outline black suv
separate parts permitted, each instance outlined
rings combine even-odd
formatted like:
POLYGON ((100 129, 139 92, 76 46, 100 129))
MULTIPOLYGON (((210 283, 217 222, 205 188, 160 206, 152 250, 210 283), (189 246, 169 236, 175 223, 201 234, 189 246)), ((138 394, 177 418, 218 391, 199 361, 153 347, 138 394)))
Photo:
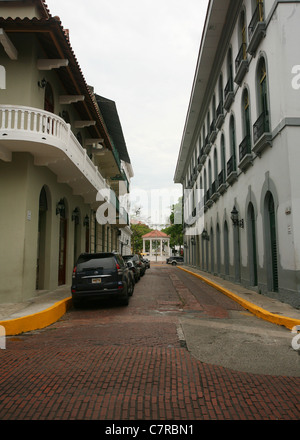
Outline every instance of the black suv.
POLYGON ((184 262, 184 258, 182 257, 176 256, 172 256, 174 257, 169 257, 166 261, 167 265, 168 264, 176 265, 184 262))
POLYGON ((129 297, 133 293, 133 288, 129 274, 129 270, 127 266, 120 255, 115 253, 101 253, 89 254, 85 253, 80 255, 73 271, 71 292, 73 304, 76 308, 81 302, 107 298, 118 299, 124 305, 128 305, 129 297))
POLYGON ((146 270, 146 266, 142 259, 142 258, 139 254, 135 254, 133 255, 126 255, 122 257, 125 259, 129 259, 133 261, 140 269, 140 275, 142 276, 144 275, 146 270))

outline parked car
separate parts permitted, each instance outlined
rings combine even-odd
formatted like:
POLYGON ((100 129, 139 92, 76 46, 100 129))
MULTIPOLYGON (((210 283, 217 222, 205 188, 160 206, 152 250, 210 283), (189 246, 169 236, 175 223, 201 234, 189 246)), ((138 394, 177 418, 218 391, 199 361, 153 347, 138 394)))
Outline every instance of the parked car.
POLYGON ((174 256, 167 258, 166 263, 169 264, 176 265, 184 262, 184 258, 179 256, 174 256))
POLYGON ((150 260, 144 257, 142 258, 144 263, 145 263, 146 267, 146 269, 149 269, 150 267, 150 260))
POLYGON ((137 282, 140 280, 140 268, 134 260, 133 260, 129 257, 123 257, 124 261, 126 262, 129 269, 132 274, 133 272, 133 275, 136 283, 137 282))
POLYGON ((142 276, 144 275, 146 270, 146 266, 142 259, 142 258, 139 254, 135 254, 133 255, 127 255, 122 257, 125 259, 132 259, 137 265, 140 269, 140 275, 142 276))
POLYGON ((73 270, 72 283, 71 289, 73 305, 77 307, 80 303, 93 300, 104 299, 115 299, 119 301, 124 305, 128 305, 129 297, 133 292, 132 280, 128 268, 123 259, 119 254, 113 253, 97 253, 93 254, 85 253, 80 255, 73 270))
POLYGON ((129 296, 132 296, 134 291, 135 283, 136 283, 134 271, 132 269, 132 264, 134 264, 130 261, 126 262, 125 263, 129 270, 130 283, 129 296))

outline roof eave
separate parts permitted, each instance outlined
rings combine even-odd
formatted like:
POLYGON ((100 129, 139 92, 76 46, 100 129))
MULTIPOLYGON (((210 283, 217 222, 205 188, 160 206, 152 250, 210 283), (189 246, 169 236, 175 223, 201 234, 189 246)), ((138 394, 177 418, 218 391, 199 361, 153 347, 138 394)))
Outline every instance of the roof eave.
POLYGON ((174 176, 174 182, 179 184, 183 182, 186 165, 186 161, 188 157, 191 143, 193 139, 196 126, 199 120, 199 115, 201 108, 204 103, 205 94, 212 75, 216 52, 220 43, 221 37, 228 13, 232 5, 236 5, 241 2, 234 0, 210 0, 208 7, 202 35, 195 73, 192 88, 184 129, 179 152, 178 159, 174 176))

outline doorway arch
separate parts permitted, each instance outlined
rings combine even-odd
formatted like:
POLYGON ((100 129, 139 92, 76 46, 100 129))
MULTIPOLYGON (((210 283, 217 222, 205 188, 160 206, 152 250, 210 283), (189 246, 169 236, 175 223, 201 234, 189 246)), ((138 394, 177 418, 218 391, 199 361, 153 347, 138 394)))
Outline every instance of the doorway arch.
POLYGON ((79 256, 81 252, 81 214, 80 210, 77 206, 73 211, 72 216, 72 220, 74 223, 74 245, 73 266, 75 266, 77 259, 79 256))
POLYGON ((256 225, 256 220, 254 207, 251 201, 248 206, 247 216, 248 234, 248 247, 249 265, 249 269, 250 285, 257 286, 258 282, 257 267, 257 248, 256 225))
POLYGON ((221 249, 220 234, 220 230, 219 223, 217 223, 216 230, 216 245, 217 263, 217 273, 220 274, 221 272, 221 249))
POLYGON ((59 223, 60 221, 59 228, 59 252, 58 273, 58 285, 64 285, 66 282, 66 273, 67 251, 67 210, 65 200, 61 199, 59 203, 60 208, 59 211, 59 218, 60 216, 59 223))
POLYGON ((224 226, 224 263, 225 275, 229 275, 229 234, 227 222, 225 219, 224 226))
POLYGON ((46 239, 48 234, 48 230, 47 219, 50 205, 50 197, 48 189, 46 186, 43 186, 40 192, 39 199, 39 205, 38 226, 37 249, 37 254, 36 277, 36 290, 42 290, 46 289, 46 269, 47 265, 46 258, 47 253, 46 250, 46 239))
POLYGON ((278 292, 279 285, 278 278, 278 261, 277 238, 277 226, 276 211, 274 199, 273 194, 269 191, 267 191, 264 204, 265 220, 266 245, 267 267, 267 275, 268 290, 278 292))
POLYGON ((210 235, 210 252, 211 268, 211 272, 213 275, 215 270, 214 267, 215 264, 214 259, 214 236, 213 229, 211 226, 210 235))

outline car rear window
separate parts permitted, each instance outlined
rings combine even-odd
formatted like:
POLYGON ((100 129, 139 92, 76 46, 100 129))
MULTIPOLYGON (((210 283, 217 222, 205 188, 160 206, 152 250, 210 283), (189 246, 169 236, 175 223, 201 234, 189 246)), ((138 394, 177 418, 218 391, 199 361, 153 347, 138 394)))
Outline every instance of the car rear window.
POLYGON ((113 256, 104 257, 100 258, 98 257, 82 256, 78 259, 77 264, 77 269, 78 271, 82 271, 92 269, 115 269, 116 265, 116 262, 113 256))

